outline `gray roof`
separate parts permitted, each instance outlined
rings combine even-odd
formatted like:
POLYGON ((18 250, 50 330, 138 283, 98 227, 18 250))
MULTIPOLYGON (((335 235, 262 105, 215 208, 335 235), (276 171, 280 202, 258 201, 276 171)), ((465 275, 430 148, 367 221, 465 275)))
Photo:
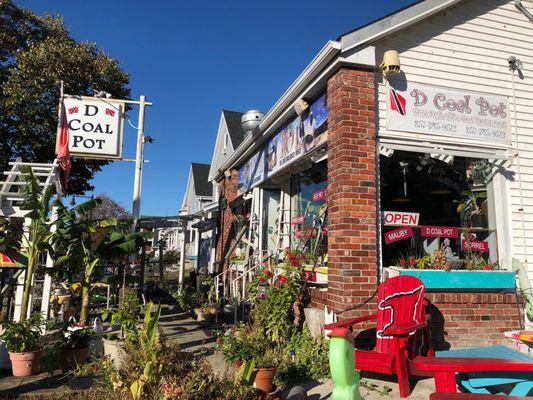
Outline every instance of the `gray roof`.
POLYGON ((222 110, 226 123, 231 141, 234 149, 235 149, 241 144, 244 139, 244 133, 241 126, 241 118, 244 113, 226 110, 222 110))
POLYGON ((213 195, 213 187, 212 183, 208 181, 209 172, 210 168, 210 164, 195 163, 191 163, 192 172, 194 183, 195 195, 200 196, 209 197, 213 195))

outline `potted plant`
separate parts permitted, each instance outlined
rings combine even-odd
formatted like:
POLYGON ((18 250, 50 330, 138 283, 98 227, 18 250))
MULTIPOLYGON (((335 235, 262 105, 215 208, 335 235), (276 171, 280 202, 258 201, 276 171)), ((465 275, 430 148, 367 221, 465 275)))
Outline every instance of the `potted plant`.
POLYGON ((471 209, 471 228, 487 228, 487 222, 478 203, 478 201, 486 198, 488 194, 484 191, 465 191, 462 193, 463 199, 459 203, 457 208, 457 212, 460 213, 467 209, 471 209))
POLYGON ((118 332, 107 333, 103 339, 104 355, 110 358, 118 369, 127 361, 127 354, 124 349, 125 340, 131 335, 135 333, 139 319, 138 317, 141 307, 137 295, 133 292, 128 291, 125 294, 119 307, 106 310, 102 313, 102 321, 108 321, 111 325, 111 329, 118 328, 118 332))
POLYGON ((10 321, 4 322, 4 330, 0 338, 4 342, 9 354, 12 366, 13 375, 19 377, 30 376, 36 374, 40 371, 40 361, 43 354, 43 349, 41 343, 41 338, 44 328, 44 322, 41 313, 34 313, 28 319, 18 322, 14 322, 10 321))
POLYGON ((282 357, 282 350, 277 347, 271 347, 257 354, 256 355, 253 360, 254 370, 254 381, 253 386, 257 389, 262 391, 268 394, 272 392, 274 387, 273 383, 277 368, 280 365, 282 357))
POLYGON ((64 374, 75 369, 86 362, 89 356, 89 345, 95 333, 91 327, 83 327, 76 324, 72 324, 68 323, 63 331, 61 347, 60 362, 61 369, 64 374))

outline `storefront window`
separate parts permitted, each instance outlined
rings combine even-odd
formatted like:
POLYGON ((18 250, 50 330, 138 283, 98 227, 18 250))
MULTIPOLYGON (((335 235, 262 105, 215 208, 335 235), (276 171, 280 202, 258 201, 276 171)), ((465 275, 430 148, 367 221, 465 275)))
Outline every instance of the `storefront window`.
POLYGON ((270 189, 263 189, 263 236, 262 234, 263 241, 263 249, 274 255, 278 247, 279 237, 278 229, 279 231, 280 213, 280 198, 281 194, 280 190, 270 189))
POLYGON ((326 190, 327 186, 327 163, 325 161, 317 164, 314 164, 312 168, 302 172, 293 178, 293 190, 291 210, 291 249, 295 250, 301 253, 304 258, 303 262, 310 265, 324 265, 327 248, 327 221, 326 198, 327 194, 326 190))
POLYGON ((395 151, 391 157, 380 156, 380 169, 382 233, 382 259, 384 267, 395 266, 407 268, 434 269, 498 269, 498 257, 491 178, 492 168, 487 160, 448 156, 442 155, 395 151))

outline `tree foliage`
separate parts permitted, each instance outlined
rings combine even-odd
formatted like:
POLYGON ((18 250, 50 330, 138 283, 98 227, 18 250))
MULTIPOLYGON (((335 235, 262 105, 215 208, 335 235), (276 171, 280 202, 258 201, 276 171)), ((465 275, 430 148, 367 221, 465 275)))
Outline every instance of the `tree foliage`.
MULTIPOLYGON (((47 16, 41 17, 17 6, 10 0, 0 0, 0 169, 5 170, 9 161, 19 156, 25 161, 36 162, 51 162, 55 157, 55 141, 57 126, 60 81, 64 80, 64 93, 91 96, 95 91, 104 90, 116 98, 128 98, 131 92, 127 86, 130 76, 120 68, 119 62, 97 48, 95 43, 77 42, 72 38, 61 17, 47 16)), ((89 180, 108 162, 102 161, 77 159, 73 161, 68 191, 73 194, 79 194, 92 189, 89 180)))
POLYGON ((118 220, 127 220, 131 218, 131 215, 122 205, 105 194, 101 194, 96 196, 96 198, 101 200, 101 203, 97 206, 96 206, 92 212, 92 218, 97 219, 101 219, 114 218, 118 220))

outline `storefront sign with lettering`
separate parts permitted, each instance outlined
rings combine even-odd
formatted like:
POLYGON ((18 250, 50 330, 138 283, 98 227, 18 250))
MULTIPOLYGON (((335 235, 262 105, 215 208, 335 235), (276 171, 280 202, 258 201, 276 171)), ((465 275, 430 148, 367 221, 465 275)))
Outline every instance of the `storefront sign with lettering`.
POLYGON ((313 192, 312 195, 312 201, 315 202, 325 200, 326 196, 327 189, 324 188, 313 192))
POLYGON ((469 91, 450 90, 444 87, 426 85, 413 82, 401 82, 405 86, 399 90, 393 82, 387 93, 387 130, 392 131, 412 132, 451 137, 458 137, 471 139, 476 142, 482 141, 506 145, 511 144, 510 125, 510 114, 508 97, 469 91))
POLYGON ((459 234, 458 228, 454 227, 430 226, 421 226, 421 237, 431 237, 436 238, 434 237, 445 238, 457 238, 459 234))
POLYGON ((419 213, 400 212, 392 211, 383 211, 383 217, 384 225, 391 225, 414 226, 418 226, 419 220, 419 213))
POLYGON ((310 104, 308 109, 285 125, 253 156, 239 169, 239 181, 238 194, 240 195, 248 191, 276 173, 287 167, 305 155, 323 146, 327 140, 327 125, 328 111, 326 101, 326 95, 322 94, 310 104))
POLYGON ((403 240, 409 238, 413 236, 413 232, 412 228, 408 227, 403 227, 405 228, 401 228, 390 231, 384 233, 384 239, 386 244, 388 244, 403 240))
POLYGON ((470 241, 463 239, 461 243, 461 246, 462 250, 467 251, 488 252, 489 250, 489 245, 487 241, 478 241, 474 240, 470 241))
POLYGON ((61 121, 58 127, 58 139, 55 147, 59 146, 59 139, 63 130, 68 136, 68 144, 70 155, 80 158, 115 159, 121 159, 122 155, 123 119, 124 104, 113 99, 102 100, 97 98, 79 97, 64 97, 62 105, 61 121))

